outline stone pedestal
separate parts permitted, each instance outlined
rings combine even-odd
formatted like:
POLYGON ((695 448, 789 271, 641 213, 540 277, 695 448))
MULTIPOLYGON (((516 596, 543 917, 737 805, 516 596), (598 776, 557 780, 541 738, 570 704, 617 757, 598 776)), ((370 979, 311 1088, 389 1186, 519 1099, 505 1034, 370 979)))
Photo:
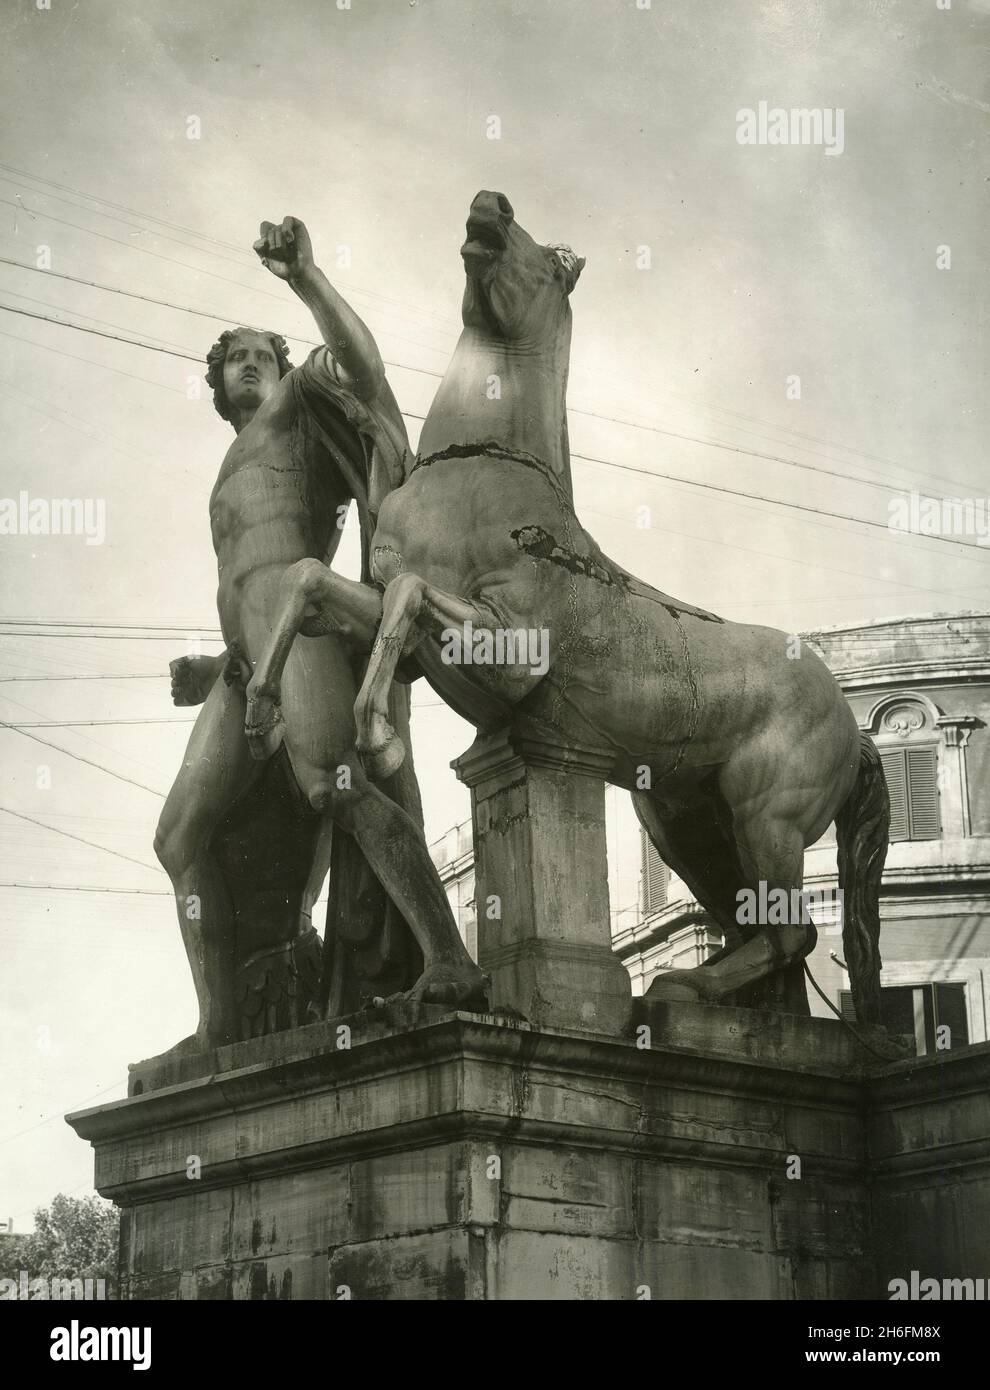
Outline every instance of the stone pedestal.
POLYGON ((983 1277, 990 1204, 990 1045, 864 1070, 853 1039, 837 1022, 673 1003, 653 1011, 651 1047, 586 1033, 535 1030, 480 1016, 435 1013, 417 1026, 398 1030, 363 1016, 347 1039, 336 1024, 320 1024, 192 1057, 133 1068, 132 1097, 70 1116, 70 1124, 95 1147, 97 1189, 122 1205, 123 1296, 134 1299, 455 1299, 886 1299, 892 1277, 983 1277))
POLYGON ((617 1035, 626 1030, 632 1009, 630 976, 611 949, 605 829, 604 779, 610 760, 604 752, 522 737, 505 730, 495 736, 479 736, 470 749, 451 764, 461 781, 471 788, 475 859, 479 962, 492 979, 491 1007, 511 1011, 538 1027, 578 1028, 617 1035))

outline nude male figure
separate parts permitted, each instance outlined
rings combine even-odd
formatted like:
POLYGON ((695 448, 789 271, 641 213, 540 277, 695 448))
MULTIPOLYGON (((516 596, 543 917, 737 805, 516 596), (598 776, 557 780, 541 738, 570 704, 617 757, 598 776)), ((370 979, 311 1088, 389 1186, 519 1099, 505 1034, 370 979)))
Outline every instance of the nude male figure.
MULTIPOLYGON (((209 657, 173 669, 173 696, 184 703, 202 703, 179 774, 164 807, 155 841, 156 853, 171 878, 201 1014, 195 1044, 208 1049, 237 1039, 232 983, 235 944, 230 896, 210 842, 219 821, 256 780, 264 758, 283 740, 296 782, 314 811, 355 838, 373 871, 408 923, 424 955, 424 970, 409 999, 475 1007, 483 1004, 483 977, 466 952, 423 835, 412 819, 367 778, 356 751, 353 709, 356 693, 348 624, 334 633, 314 620, 288 653, 280 686, 277 729, 273 729, 268 705, 249 716, 247 691, 256 665, 269 644, 276 615, 301 565, 330 561, 340 538, 340 518, 357 489, 347 460, 361 461, 354 426, 344 417, 377 419, 388 436, 405 439, 404 426, 387 384, 379 352, 367 328, 315 265, 307 228, 291 216, 278 225, 264 223, 254 249, 270 271, 286 282, 311 310, 326 346, 313 352, 304 368, 291 369, 279 336, 241 328, 224 335, 211 356, 210 383, 217 387, 217 408, 236 430, 209 501, 212 531, 218 562, 218 611, 227 653, 223 679, 215 679, 221 663, 209 657), (335 458, 303 428, 300 390, 304 388, 344 403, 331 418, 340 447, 335 458)), ((369 650, 381 604, 380 593, 353 582, 357 613, 368 616, 358 644, 369 650)), ((382 479, 368 479, 362 505, 378 506, 382 479)))

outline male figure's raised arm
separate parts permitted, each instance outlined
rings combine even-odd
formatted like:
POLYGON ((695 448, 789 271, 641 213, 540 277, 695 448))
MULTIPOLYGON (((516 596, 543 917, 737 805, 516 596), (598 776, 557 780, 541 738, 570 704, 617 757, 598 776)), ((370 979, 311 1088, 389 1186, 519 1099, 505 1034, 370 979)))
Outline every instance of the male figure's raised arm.
POLYGON ((378 394, 385 380, 384 367, 376 344, 368 328, 330 283, 314 261, 311 239, 305 225, 296 217, 286 216, 280 225, 263 221, 254 250, 268 270, 286 282, 311 311, 336 366, 340 382, 360 399, 370 400, 378 394))

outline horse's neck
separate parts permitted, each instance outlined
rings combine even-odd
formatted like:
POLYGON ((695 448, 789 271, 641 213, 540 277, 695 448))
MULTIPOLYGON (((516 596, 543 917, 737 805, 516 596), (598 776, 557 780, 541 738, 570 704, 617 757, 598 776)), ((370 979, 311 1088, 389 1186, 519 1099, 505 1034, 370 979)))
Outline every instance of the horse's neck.
POLYGON ((571 496, 570 468, 566 418, 566 392, 569 345, 569 323, 553 345, 530 347, 493 339, 475 328, 465 328, 423 426, 417 453, 424 458, 448 448, 493 441, 507 452, 524 454, 542 460, 571 496))

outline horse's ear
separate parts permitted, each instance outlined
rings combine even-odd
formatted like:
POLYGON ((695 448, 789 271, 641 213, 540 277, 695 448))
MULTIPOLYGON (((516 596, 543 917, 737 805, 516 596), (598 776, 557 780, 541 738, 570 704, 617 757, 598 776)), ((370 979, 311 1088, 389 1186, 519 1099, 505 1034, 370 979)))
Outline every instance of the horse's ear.
POLYGON ((549 244, 547 249, 556 255, 558 261, 564 272, 566 288, 568 295, 573 290, 581 271, 586 263, 585 258, 576 256, 572 249, 567 245, 561 244, 549 244))

